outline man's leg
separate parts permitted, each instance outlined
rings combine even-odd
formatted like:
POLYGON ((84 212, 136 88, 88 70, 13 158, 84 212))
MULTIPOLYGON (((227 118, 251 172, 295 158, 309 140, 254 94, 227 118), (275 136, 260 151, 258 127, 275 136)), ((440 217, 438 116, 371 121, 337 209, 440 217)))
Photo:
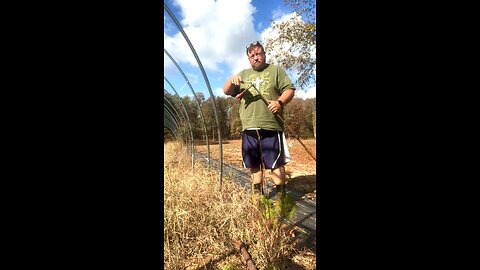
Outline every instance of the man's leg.
POLYGON ((284 166, 286 162, 285 158, 284 141, 282 137, 283 133, 279 131, 270 131, 267 136, 262 139, 262 156, 265 163, 265 167, 271 170, 271 176, 273 181, 277 187, 277 193, 285 193, 285 166, 284 166))
POLYGON ((249 135, 248 136, 246 132, 242 132, 242 155, 243 163, 245 168, 249 168, 250 174, 251 172, 252 183, 254 190, 257 194, 263 194, 262 183, 262 171, 260 166, 261 160, 259 148, 259 144, 258 139, 254 136, 249 135))
POLYGON ((250 168, 250 169, 252 180, 254 184, 254 192, 257 192, 255 193, 264 195, 262 184, 262 169, 261 171, 259 167, 257 168, 250 168))
POLYGON ((262 170, 261 172, 260 168, 250 168, 250 172, 251 172, 254 184, 260 184, 262 179, 262 170))
POLYGON ((285 194, 285 181, 286 183, 285 176, 285 169, 284 165, 283 165, 279 167, 271 170, 271 176, 276 186, 277 191, 279 194, 280 195, 285 194))
POLYGON ((285 169, 284 165, 281 166, 275 169, 272 169, 272 173, 271 175, 275 185, 284 185, 285 183, 285 169))

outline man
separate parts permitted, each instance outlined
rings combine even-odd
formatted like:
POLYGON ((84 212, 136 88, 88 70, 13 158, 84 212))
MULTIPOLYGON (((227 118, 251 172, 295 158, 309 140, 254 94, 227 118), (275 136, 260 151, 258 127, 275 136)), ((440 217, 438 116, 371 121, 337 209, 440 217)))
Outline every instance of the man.
POLYGON ((291 101, 294 96, 295 88, 284 70, 278 66, 266 63, 266 58, 263 46, 257 41, 247 46, 246 53, 250 62, 251 68, 243 70, 226 81, 223 88, 225 94, 233 96, 240 100, 240 117, 242 125, 242 156, 244 167, 250 169, 255 191, 260 194, 264 194, 262 187, 262 172, 261 167, 263 163, 266 169, 271 169, 271 175, 279 194, 285 194, 285 165, 289 160, 289 155, 284 133, 284 125, 276 119, 274 113, 283 114, 283 107, 291 101), (259 92, 268 102, 268 107, 261 98, 259 92))

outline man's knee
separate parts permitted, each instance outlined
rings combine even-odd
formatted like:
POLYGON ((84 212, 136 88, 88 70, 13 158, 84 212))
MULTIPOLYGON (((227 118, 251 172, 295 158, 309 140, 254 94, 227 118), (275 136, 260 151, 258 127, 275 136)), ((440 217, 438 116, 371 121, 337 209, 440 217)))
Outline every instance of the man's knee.
POLYGON ((283 184, 285 184, 285 168, 283 165, 279 167, 271 170, 272 179, 273 179, 276 185, 283 184))
POLYGON ((250 172, 253 174, 258 173, 260 171, 260 167, 256 167, 258 168, 249 168, 250 172))
POLYGON ((252 174, 253 182, 256 184, 261 183, 262 177, 262 170, 261 172, 260 168, 250 168, 251 176, 252 174))
POLYGON ((282 177, 285 173, 285 166, 283 165, 280 166, 274 169, 271 169, 271 172, 276 175, 281 175, 282 177))

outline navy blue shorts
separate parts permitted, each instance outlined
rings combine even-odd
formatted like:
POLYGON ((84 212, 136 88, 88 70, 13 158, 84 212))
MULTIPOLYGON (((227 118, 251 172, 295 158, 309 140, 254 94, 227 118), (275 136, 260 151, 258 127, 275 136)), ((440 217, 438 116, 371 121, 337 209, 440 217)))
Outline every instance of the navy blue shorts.
POLYGON ((262 161, 262 157, 266 169, 274 169, 286 164, 285 153, 284 149, 286 145, 284 141, 283 131, 258 130, 260 137, 260 141, 256 130, 246 130, 242 132, 242 154, 243 164, 245 168, 259 168, 262 161))

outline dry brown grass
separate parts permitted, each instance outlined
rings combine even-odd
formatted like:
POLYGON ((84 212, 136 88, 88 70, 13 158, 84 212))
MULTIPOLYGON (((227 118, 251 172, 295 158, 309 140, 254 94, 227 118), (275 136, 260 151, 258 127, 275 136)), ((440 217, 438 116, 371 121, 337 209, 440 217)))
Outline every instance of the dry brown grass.
MULTIPOLYGON (((191 167, 191 161, 182 146, 175 142, 165 143, 164 164, 164 263, 165 269, 244 269, 240 254, 234 247, 234 241, 239 240, 245 243, 258 269, 283 269, 287 263, 295 263, 297 267, 302 259, 298 257, 306 254, 294 250, 292 241, 289 234, 277 226, 273 226, 271 221, 260 218, 258 203, 254 203, 252 199, 242 187, 234 183, 225 175, 221 192, 218 191, 217 174, 214 170, 209 171, 197 163, 193 171, 191 167)), ((294 269, 316 269, 310 264, 294 269)))

